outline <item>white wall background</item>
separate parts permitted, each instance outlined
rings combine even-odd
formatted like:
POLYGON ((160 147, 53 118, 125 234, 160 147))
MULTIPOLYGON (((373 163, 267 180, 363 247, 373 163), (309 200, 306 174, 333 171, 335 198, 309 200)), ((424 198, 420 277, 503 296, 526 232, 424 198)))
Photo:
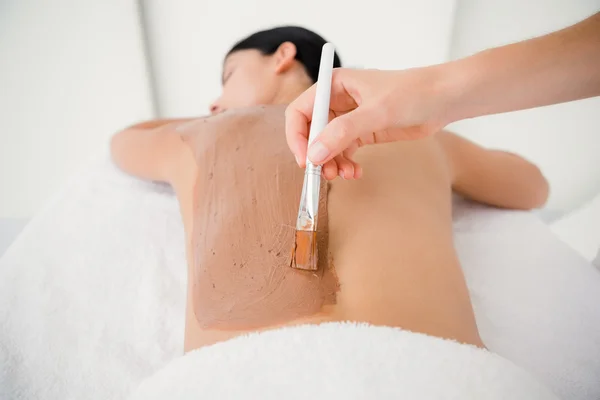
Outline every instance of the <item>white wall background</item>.
MULTIPOLYGON (((581 101, 529 110, 478 118, 457 123, 450 127, 461 134, 487 146, 514 151, 529 158, 541 167, 551 184, 551 195, 547 208, 561 212, 579 206, 600 192, 600 97, 581 101)), ((451 58, 460 58, 484 49, 530 38, 563 28, 600 11, 600 0, 506 0, 502 1, 458 0, 451 52, 451 58)))
POLYGON ((53 192, 94 153, 98 152, 112 133, 128 124, 152 117, 152 106, 148 83, 137 4, 134 0, 113 0, 91 1, 69 0, 0 0, 0 217, 31 217, 53 192))
POLYGON ((209 105, 220 93, 222 59, 235 42, 256 31, 280 25, 295 24, 314 30, 335 44, 345 66, 372 67, 383 69, 404 68, 441 62, 447 59, 451 35, 454 6, 454 0, 371 0, 354 4, 346 0, 304 0, 297 2, 274 0, 236 0, 208 2, 204 1, 177 1, 147 0, 142 3, 147 24, 154 75, 156 79, 160 116, 170 117, 205 114, 209 105))

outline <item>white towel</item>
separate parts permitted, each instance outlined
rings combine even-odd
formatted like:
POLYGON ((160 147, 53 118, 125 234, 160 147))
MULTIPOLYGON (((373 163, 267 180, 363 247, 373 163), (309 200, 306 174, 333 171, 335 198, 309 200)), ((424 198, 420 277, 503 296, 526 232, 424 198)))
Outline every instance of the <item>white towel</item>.
POLYGON ((562 240, 568 244, 585 258, 593 261, 600 251, 600 192, 590 200, 566 215, 551 223, 551 230, 562 240))
POLYGON ((182 353, 183 346, 186 268, 184 237, 177 204, 168 186, 146 183, 123 175, 114 167, 107 154, 103 154, 79 175, 73 178, 29 224, 0 260, 0 400, 91 400, 122 399, 145 377, 182 353))
POLYGON ((304 326, 289 328, 238 338, 187 354, 143 382, 129 400, 196 400, 204 398, 215 399, 310 400, 329 399, 422 399, 553 400, 559 399, 524 371, 508 361, 490 352, 472 346, 397 329, 345 323, 331 323, 318 326, 304 326))
MULTIPOLYGON (((34 218, 0 260, 0 399, 7 400, 123 399, 145 378, 182 355, 183 339, 186 271, 183 230, 176 201, 168 187, 141 182, 120 173, 105 153, 65 187, 43 211, 34 218)), ((500 211, 460 203, 456 210, 456 242, 471 293, 482 337, 490 349, 524 368, 561 397, 575 400, 600 399, 600 273, 556 238, 530 213, 500 211)))

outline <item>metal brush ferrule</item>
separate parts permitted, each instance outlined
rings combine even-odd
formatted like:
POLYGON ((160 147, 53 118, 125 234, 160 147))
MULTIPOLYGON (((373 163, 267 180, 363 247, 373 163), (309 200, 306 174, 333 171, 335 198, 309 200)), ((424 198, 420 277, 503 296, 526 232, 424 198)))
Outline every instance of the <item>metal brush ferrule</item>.
POLYGON ((322 166, 316 166, 308 161, 305 170, 304 180, 300 202, 296 230, 311 231, 317 231, 317 225, 319 202, 322 166))

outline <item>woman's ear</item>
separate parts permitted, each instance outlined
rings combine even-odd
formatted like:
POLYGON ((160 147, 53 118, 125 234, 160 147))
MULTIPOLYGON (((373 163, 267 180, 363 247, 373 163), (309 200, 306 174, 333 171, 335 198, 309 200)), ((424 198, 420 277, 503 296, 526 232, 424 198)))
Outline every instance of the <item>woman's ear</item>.
POLYGON ((290 69, 293 65, 297 52, 296 46, 291 42, 288 41, 281 44, 278 48, 274 54, 276 65, 276 73, 280 74, 285 72, 290 69))

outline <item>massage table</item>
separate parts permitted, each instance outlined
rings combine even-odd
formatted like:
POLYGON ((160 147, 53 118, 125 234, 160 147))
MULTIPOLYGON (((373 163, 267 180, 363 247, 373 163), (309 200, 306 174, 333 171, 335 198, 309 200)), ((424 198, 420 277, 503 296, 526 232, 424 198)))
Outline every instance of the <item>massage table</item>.
MULTIPOLYGON (((311 326, 242 337, 183 355, 183 345, 186 269, 183 230, 175 198, 169 186, 136 180, 115 169, 107 152, 102 153, 77 175, 32 219, 0 259, 0 398, 10 400, 41 399, 122 399, 161 398, 179 387, 180 400, 202 395, 217 398, 236 398, 235 393, 246 393, 249 397, 278 398, 281 392, 265 391, 264 380, 277 371, 280 389, 293 381, 294 371, 280 367, 287 364, 306 367, 313 363, 345 372, 328 382, 326 372, 317 368, 318 375, 307 374, 299 382, 312 381, 304 389, 322 394, 345 393, 349 390, 384 398, 406 377, 407 367, 399 361, 406 348, 398 343, 410 343, 412 349, 421 349, 420 360, 447 360, 443 367, 472 368, 490 379, 481 382, 500 382, 498 376, 521 388, 513 379, 522 372, 507 374, 487 362, 477 361, 477 355, 463 357, 448 349, 432 355, 438 343, 417 345, 423 337, 406 341, 406 332, 395 330, 391 333, 382 328, 333 324, 316 331, 311 326), (352 379, 368 364, 370 373, 386 367, 397 373, 379 373, 370 380, 352 379), (247 364, 252 374, 243 373, 244 362, 274 361, 276 355, 279 363, 263 365, 264 374, 247 364), (199 375, 207 379, 191 379, 192 386, 186 387, 184 377, 199 375), (322 352, 308 351, 315 336, 323 338, 313 345, 322 352), (238 371, 240 376, 216 374, 227 369, 238 371), (351 342, 357 350, 350 352, 351 342)), ((492 209, 456 198, 453 217, 456 245, 473 302, 477 321, 484 343, 500 358, 493 362, 510 362, 556 396, 575 400, 600 398, 600 273, 591 263, 558 238, 535 213, 492 209)), ((433 371, 447 377, 436 367, 421 361, 422 377, 433 371)), ((483 393, 466 384, 454 386, 472 393, 483 393)), ((442 378, 434 387, 447 389, 442 378)), ((412 393, 409 385, 402 385, 407 395, 412 393)), ((412 365, 412 373, 420 369, 412 365)))

